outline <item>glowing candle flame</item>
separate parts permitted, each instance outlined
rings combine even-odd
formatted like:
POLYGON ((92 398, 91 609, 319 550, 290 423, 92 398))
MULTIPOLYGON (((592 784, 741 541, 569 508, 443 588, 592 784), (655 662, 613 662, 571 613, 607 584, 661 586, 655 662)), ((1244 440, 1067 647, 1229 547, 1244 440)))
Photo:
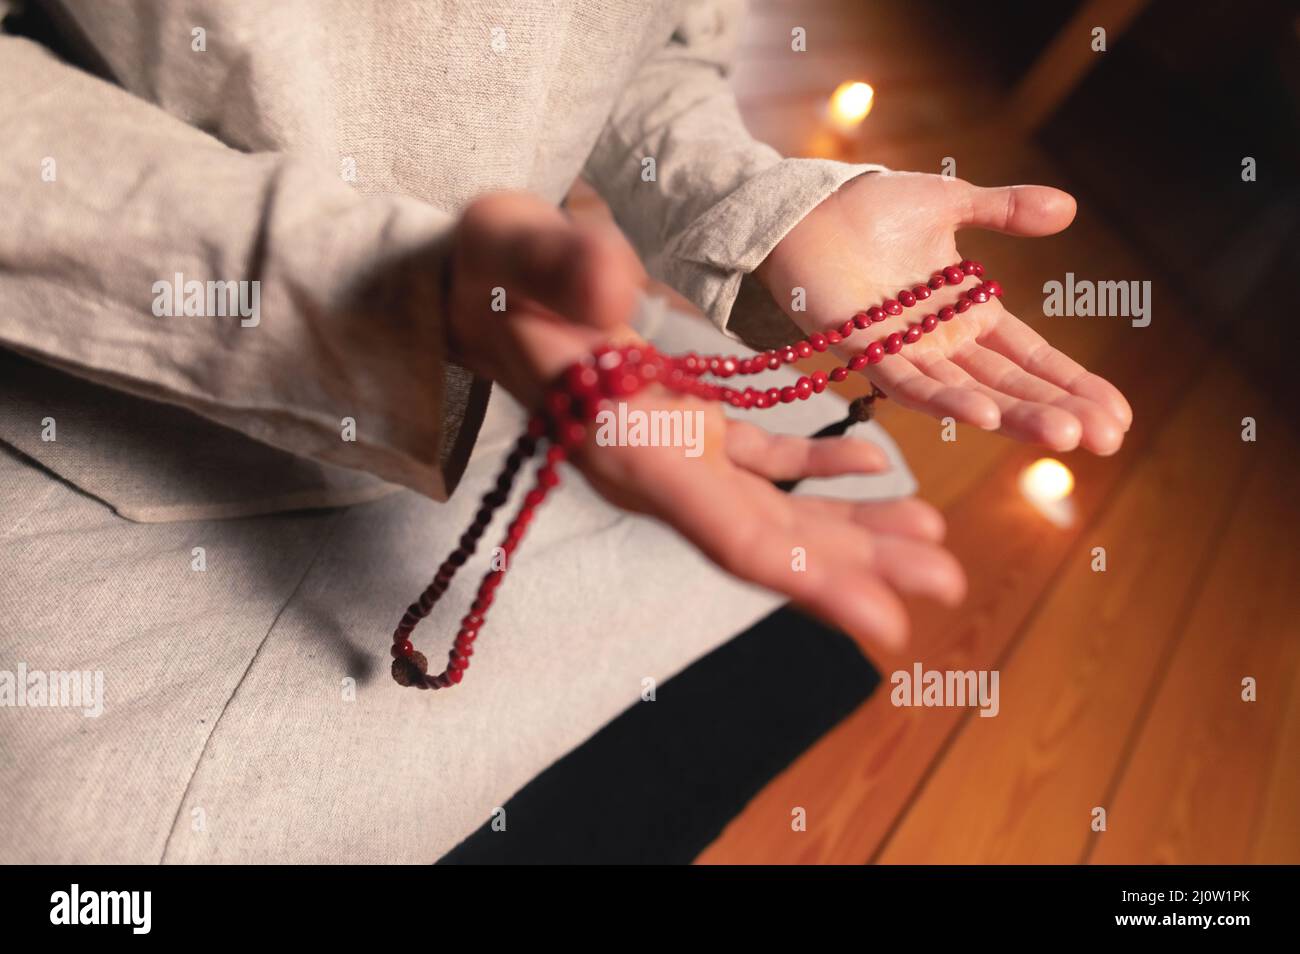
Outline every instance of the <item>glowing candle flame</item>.
POLYGON ((1068 526, 1074 520, 1074 507, 1069 499, 1074 487, 1073 473, 1060 461, 1050 458, 1041 458, 1025 469, 1020 476, 1019 484, 1022 494, 1040 513, 1059 526, 1068 526))
POLYGON ((872 109, 874 98, 874 90, 868 83, 858 81, 844 82, 835 90, 830 99, 829 112, 832 123, 843 132, 849 132, 863 121, 872 109))
POLYGON ((1020 486, 1025 496, 1036 502, 1054 503, 1062 500, 1069 496, 1074 486, 1074 477, 1069 468, 1057 460, 1050 458, 1041 458, 1024 470, 1020 479, 1020 486))

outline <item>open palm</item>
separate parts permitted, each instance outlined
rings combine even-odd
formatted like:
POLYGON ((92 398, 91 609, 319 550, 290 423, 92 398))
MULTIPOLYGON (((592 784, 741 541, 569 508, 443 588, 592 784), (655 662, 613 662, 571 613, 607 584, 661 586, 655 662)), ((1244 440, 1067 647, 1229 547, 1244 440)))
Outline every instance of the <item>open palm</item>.
POLYGON ((572 460, 598 492, 620 507, 658 518, 676 530, 731 575, 781 593, 839 628, 876 646, 899 650, 907 632, 907 616, 900 596, 921 596, 955 604, 965 593, 965 577, 958 563, 940 544, 945 527, 934 507, 916 499, 864 502, 783 493, 772 482, 883 471, 889 464, 884 453, 873 444, 849 438, 824 440, 773 434, 752 424, 727 418, 717 405, 681 397, 655 387, 627 399, 632 411, 699 411, 704 415, 703 454, 686 457, 681 448, 597 446, 591 441, 572 460))
MULTIPOLYGON (((787 312, 808 333, 835 327, 858 311, 923 282, 936 270, 960 260, 955 232, 971 226, 1027 237, 1059 232, 1073 220, 1076 203, 1067 193, 1040 185, 981 189, 961 180, 916 173, 879 172, 855 178, 811 212, 776 247, 756 273, 777 301, 789 306, 795 286, 806 289, 807 310, 787 312)), ((993 298, 863 371, 890 398, 907 407, 938 417, 947 417, 1063 452, 1079 446, 1102 455, 1117 451, 1132 420, 1131 408, 1118 389, 1059 351, 993 298)), ((957 300, 958 288, 943 288, 918 307, 871 328, 873 337, 904 330, 908 324, 957 300)), ((990 277, 997 274, 996 263, 987 263, 990 277)))

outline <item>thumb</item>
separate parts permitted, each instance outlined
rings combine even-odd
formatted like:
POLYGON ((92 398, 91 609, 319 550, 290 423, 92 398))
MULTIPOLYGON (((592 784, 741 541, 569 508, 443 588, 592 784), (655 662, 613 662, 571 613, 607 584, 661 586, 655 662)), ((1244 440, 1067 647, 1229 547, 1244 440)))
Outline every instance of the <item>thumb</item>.
POLYGON ((594 328, 608 330, 618 328, 630 320, 640 292, 648 280, 643 266, 633 249, 614 225, 602 223, 585 223, 571 227, 568 234, 556 241, 535 260, 524 264, 532 276, 541 304, 571 321, 594 328))
POLYGON ((613 223, 574 223, 556 208, 529 193, 501 192, 477 198, 463 213, 457 232, 458 262, 477 283, 503 286, 572 323, 597 328, 613 328, 626 321, 634 308, 637 290, 646 283, 645 272, 634 250, 613 223))
POLYGON ((1051 187, 1032 185, 1020 185, 988 188, 968 185, 964 195, 959 217, 959 226, 981 228, 1026 237, 1051 235, 1065 229, 1075 217, 1076 201, 1068 193, 1051 187))

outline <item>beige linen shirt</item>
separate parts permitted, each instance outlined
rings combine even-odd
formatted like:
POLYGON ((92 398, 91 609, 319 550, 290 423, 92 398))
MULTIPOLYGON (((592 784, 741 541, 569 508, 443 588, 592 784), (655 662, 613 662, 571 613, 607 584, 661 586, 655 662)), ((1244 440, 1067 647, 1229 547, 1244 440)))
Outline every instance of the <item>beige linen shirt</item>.
POLYGON ((796 333, 765 293, 746 294, 756 307, 733 317, 731 308, 748 276, 793 224, 848 178, 875 167, 783 158, 747 135, 727 83, 725 64, 736 35, 738 4, 587 0, 277 0, 26 0, 0 0, 8 35, 0 35, 0 346, 11 352, 1 363, 0 438, 137 521, 197 519, 369 500, 400 484, 445 500, 463 471, 489 390, 446 356, 436 276, 457 212, 482 192, 516 187, 558 202, 581 173, 595 185, 655 275, 682 291, 719 325, 762 345, 796 333), (171 316, 159 306, 160 286, 190 287, 257 282, 258 315, 171 316), (67 402, 96 413, 76 419, 76 439, 49 439, 47 424, 67 402), (213 448, 203 480, 188 466, 197 448, 213 448))

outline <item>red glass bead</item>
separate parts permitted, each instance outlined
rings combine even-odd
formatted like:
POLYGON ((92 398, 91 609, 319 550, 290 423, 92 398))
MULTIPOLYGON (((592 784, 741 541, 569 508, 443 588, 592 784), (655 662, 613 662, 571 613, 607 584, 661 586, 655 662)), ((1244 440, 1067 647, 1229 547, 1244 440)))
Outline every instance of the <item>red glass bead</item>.
POLYGON ((826 333, 826 337, 829 344, 834 345, 839 343, 843 340, 843 336, 837 331, 832 330, 827 332, 826 333))
POLYGON ((939 320, 937 316, 933 314, 928 314, 922 319, 921 326, 924 332, 928 333, 933 331, 937 327, 939 320))
POLYGON ((391 649, 391 654, 396 658, 407 658, 411 656, 414 651, 414 647, 409 639, 405 639, 399 642, 394 642, 391 649))
POLYGON ((867 365, 868 359, 865 354, 857 354, 850 359, 847 366, 852 371, 860 371, 867 365))
POLYGON ((782 403, 792 403, 799 397, 794 386, 785 386, 780 391, 780 399, 782 403))
POLYGON ((874 306, 868 310, 867 314, 873 323, 881 322, 886 320, 888 316, 884 309, 878 306, 874 306))
POLYGON ((601 379, 595 368, 584 364, 572 366, 566 373, 565 385, 571 395, 582 397, 596 393, 601 379))
POLYGON ((937 316, 941 322, 946 322, 951 320, 956 314, 956 310, 950 306, 945 306, 938 311, 937 316))
POLYGON ((983 283, 983 287, 991 296, 998 297, 1002 297, 1003 291, 1001 283, 994 279, 989 279, 983 283))
POLYGON ((956 266, 949 266, 943 270, 942 274, 948 285, 956 285, 961 284, 965 277, 960 268, 956 266))
POLYGON ((810 378, 804 376, 799 378, 795 385, 794 385, 797 397, 801 400, 806 400, 813 394, 813 386, 810 378))
POLYGON ((901 333, 896 332, 889 335, 884 341, 884 349, 887 354, 895 354, 899 352, 903 345, 903 337, 901 333))
POLYGON ((931 296, 932 292, 928 285, 920 284, 913 287, 912 292, 917 301, 923 301, 927 299, 931 296))
POLYGON ((972 260, 967 259, 962 261, 958 266, 964 274, 971 275, 976 273, 977 263, 972 260))
POLYGON ((826 372, 819 370, 811 374, 811 380, 814 393, 822 393, 827 386, 828 380, 828 376, 826 372))
POLYGON ((843 337, 849 337, 853 332, 855 328, 855 324, 853 319, 850 319, 841 324, 837 332, 843 337))
POLYGON ((572 398, 567 392, 560 390, 552 390, 546 394, 545 405, 547 412, 554 417, 561 417, 570 411, 572 404, 572 398))
POLYGON ((458 684, 462 681, 463 675, 463 670, 455 669, 449 669, 444 673, 440 675, 440 680, 445 679, 451 684, 458 684))
POLYGON ((826 336, 820 333, 815 333, 808 338, 809 342, 814 351, 819 352, 825 352, 828 347, 828 342, 826 336))
POLYGON ((917 298, 911 291, 903 290, 897 294, 897 299, 904 308, 909 308, 915 305, 917 298))
POLYGON ((863 329, 869 326, 872 320, 866 312, 858 312, 853 319, 854 326, 859 329, 863 329))
POLYGON ((934 272, 927 283, 932 290, 938 290, 945 286, 946 282, 943 272, 934 272))
POLYGON ((566 447, 573 447, 582 443, 586 436, 586 428, 580 421, 570 420, 562 424, 558 436, 559 442, 566 447))
POLYGON ((881 341, 876 341, 868 345, 864 353, 871 364, 880 363, 885 354, 885 348, 881 341))
POLYGON ((967 291, 967 298, 974 303, 983 303, 988 301, 990 296, 987 291, 981 287, 977 287, 967 291))
POLYGON ((766 391, 766 396, 770 405, 775 405, 781 401, 781 390, 777 388, 771 388, 766 391))
POLYGON ((793 363, 798 360, 798 354, 794 347, 788 346, 780 351, 780 357, 782 362, 788 364, 793 363))
POLYGON ((795 351, 800 358, 807 358, 813 354, 814 350, 809 342, 805 340, 800 340, 795 346, 795 351))
POLYGON ((846 367, 838 366, 832 370, 829 375, 830 380, 834 382, 840 382, 845 381, 849 373, 846 367))
POLYGON ((768 352, 766 360, 766 365, 769 370, 777 370, 781 365, 781 357, 775 352, 768 352))
POLYGON ((909 326, 903 334, 903 341, 907 344, 913 344, 921 338, 923 332, 920 326, 914 324, 909 326))
POLYGON ((894 316, 900 315, 903 310, 902 306, 897 300, 889 299, 882 303, 882 306, 887 315, 894 316))
POLYGON ((956 302, 954 306, 957 314, 963 314, 974 304, 967 298, 963 297, 956 302))

